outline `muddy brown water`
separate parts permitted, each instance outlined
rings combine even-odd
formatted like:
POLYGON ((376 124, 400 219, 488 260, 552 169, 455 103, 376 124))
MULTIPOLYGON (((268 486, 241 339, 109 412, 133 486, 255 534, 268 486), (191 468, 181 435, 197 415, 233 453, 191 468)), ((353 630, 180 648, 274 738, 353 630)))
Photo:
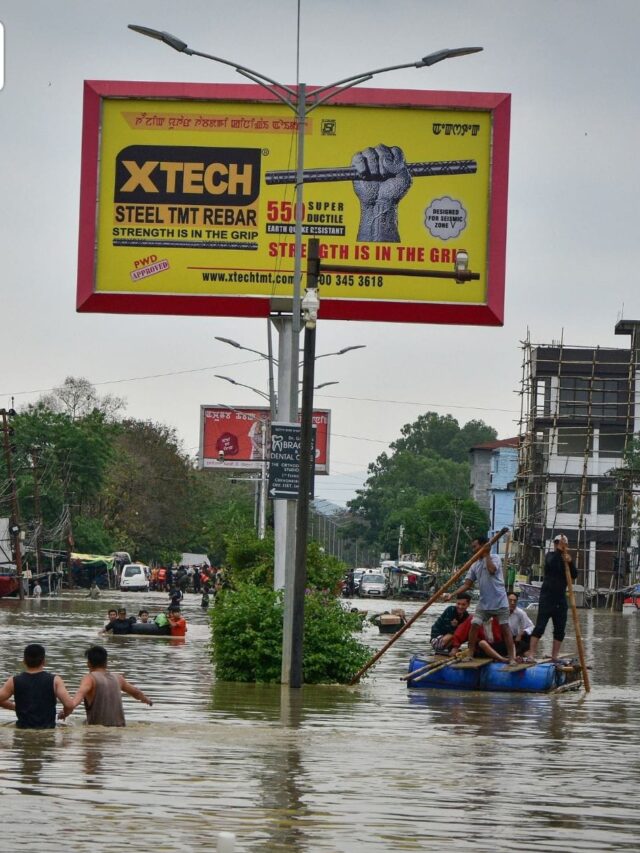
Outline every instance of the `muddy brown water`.
MULTIPOLYGON (((309 686, 294 692, 275 686, 216 683, 207 654, 208 626, 197 595, 188 595, 184 610, 190 624, 186 642, 130 637, 106 639, 111 664, 155 699, 151 709, 125 697, 126 729, 86 728, 79 708, 66 724, 50 732, 15 731, 13 713, 0 709, 0 789, 2 809, 1 851, 92 851, 114 848, 161 851, 215 850, 218 831, 236 832, 238 851, 272 853, 477 850, 482 851, 638 851, 636 784, 640 778, 640 616, 582 611, 581 617, 592 681, 592 694, 549 696, 408 690, 400 680, 412 652, 425 650, 432 616, 429 612, 384 655, 370 678, 355 687, 309 686)), ((86 670, 82 652, 98 637, 108 605, 123 603, 134 613, 143 605, 155 612, 166 602, 164 595, 104 593, 97 603, 72 592, 57 598, 24 601, 0 600, 0 679, 19 671, 24 645, 39 641, 47 647, 49 668, 61 674, 73 690, 86 670)), ((388 640, 371 627, 365 636, 374 651, 388 640)), ((386 610, 388 602, 365 603, 370 610, 386 610)), ((563 651, 576 651, 569 635, 563 651)))

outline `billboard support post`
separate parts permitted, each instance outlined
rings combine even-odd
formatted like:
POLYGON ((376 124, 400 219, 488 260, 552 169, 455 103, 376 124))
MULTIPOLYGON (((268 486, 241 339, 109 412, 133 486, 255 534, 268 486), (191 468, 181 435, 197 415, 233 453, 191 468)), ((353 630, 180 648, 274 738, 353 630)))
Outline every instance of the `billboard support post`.
POLYGON ((291 659, 288 683, 291 688, 301 687, 303 683, 304 608, 307 573, 306 569, 310 486, 314 471, 314 463, 312 459, 313 399, 314 387, 318 276, 319 270, 319 239, 311 238, 308 243, 307 292, 302 302, 303 309, 310 298, 315 307, 305 313, 301 418, 299 474, 299 489, 296 520, 296 539, 291 638, 291 659))

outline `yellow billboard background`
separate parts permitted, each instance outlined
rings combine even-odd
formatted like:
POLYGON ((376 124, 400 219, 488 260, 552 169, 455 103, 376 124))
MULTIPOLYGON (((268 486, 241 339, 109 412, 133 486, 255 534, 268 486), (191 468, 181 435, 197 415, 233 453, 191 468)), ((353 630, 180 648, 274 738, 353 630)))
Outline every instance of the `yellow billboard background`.
MULTIPOLYGON (((283 105, 251 102, 105 98, 102 104, 95 292, 106 293, 248 296, 291 296, 294 264, 295 184, 268 184, 270 173, 296 169, 296 117, 283 105), (257 195, 250 190, 250 181, 257 182, 257 195)), ((379 145, 399 148, 407 164, 473 161, 474 172, 411 177, 409 186, 395 189, 399 199, 380 197, 369 211, 369 228, 360 233, 363 205, 351 179, 304 182, 304 235, 320 237, 321 255, 334 262, 363 267, 360 274, 324 274, 320 294, 331 298, 484 304, 486 300, 492 127, 490 110, 337 105, 319 107, 310 114, 305 127, 305 170, 350 168, 354 158, 371 163, 386 152, 379 145), (448 279, 403 278, 393 274, 366 274, 367 267, 451 270, 457 248, 468 251, 470 269, 481 274, 480 280, 460 284, 448 279)), ((371 182, 372 193, 379 192, 381 182, 371 182)))

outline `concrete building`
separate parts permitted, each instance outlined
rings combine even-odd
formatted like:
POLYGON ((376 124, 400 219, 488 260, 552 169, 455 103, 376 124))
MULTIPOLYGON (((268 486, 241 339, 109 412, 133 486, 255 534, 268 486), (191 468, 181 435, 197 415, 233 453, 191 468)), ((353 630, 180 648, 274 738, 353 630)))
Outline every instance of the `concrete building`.
POLYGON ((518 473, 514 538, 518 544, 518 563, 521 571, 531 570, 534 577, 539 574, 546 551, 551 550, 554 534, 566 534, 579 571, 578 582, 590 590, 616 588, 636 579, 638 552, 636 537, 632 529, 633 506, 636 501, 634 486, 615 476, 629 443, 640 428, 640 411, 637 404, 639 322, 622 320, 616 327, 616 334, 631 335, 631 348, 568 347, 563 343, 533 346, 528 340, 524 346, 521 433, 518 473))
MULTIPOLYGON (((489 536, 493 534, 504 527, 512 528, 514 519, 515 497, 515 482, 518 469, 518 454, 519 438, 516 437, 479 444, 470 449, 471 480, 470 484, 471 496, 489 515, 490 523, 489 536)), ((497 551, 504 554, 507 539, 503 538, 499 541, 497 551)))

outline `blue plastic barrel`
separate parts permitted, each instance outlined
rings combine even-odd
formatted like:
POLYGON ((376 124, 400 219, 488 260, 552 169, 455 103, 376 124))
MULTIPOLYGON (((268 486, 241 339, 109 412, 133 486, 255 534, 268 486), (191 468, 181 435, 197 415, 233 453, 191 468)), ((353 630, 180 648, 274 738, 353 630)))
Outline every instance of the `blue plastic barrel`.
MULTIPOLYGON (((423 678, 415 682, 408 682, 408 687, 423 688, 473 690, 479 688, 479 679, 481 670, 465 669, 456 669, 451 666, 446 666, 423 678)), ((409 672, 412 672, 427 664, 424 659, 413 656, 409 664, 409 672)))
POLYGON ((488 665, 480 670, 480 689, 491 691, 540 692, 545 692, 554 688, 560 683, 556 671, 555 665, 551 663, 542 663, 517 672, 504 672, 504 664, 497 662, 488 665))

